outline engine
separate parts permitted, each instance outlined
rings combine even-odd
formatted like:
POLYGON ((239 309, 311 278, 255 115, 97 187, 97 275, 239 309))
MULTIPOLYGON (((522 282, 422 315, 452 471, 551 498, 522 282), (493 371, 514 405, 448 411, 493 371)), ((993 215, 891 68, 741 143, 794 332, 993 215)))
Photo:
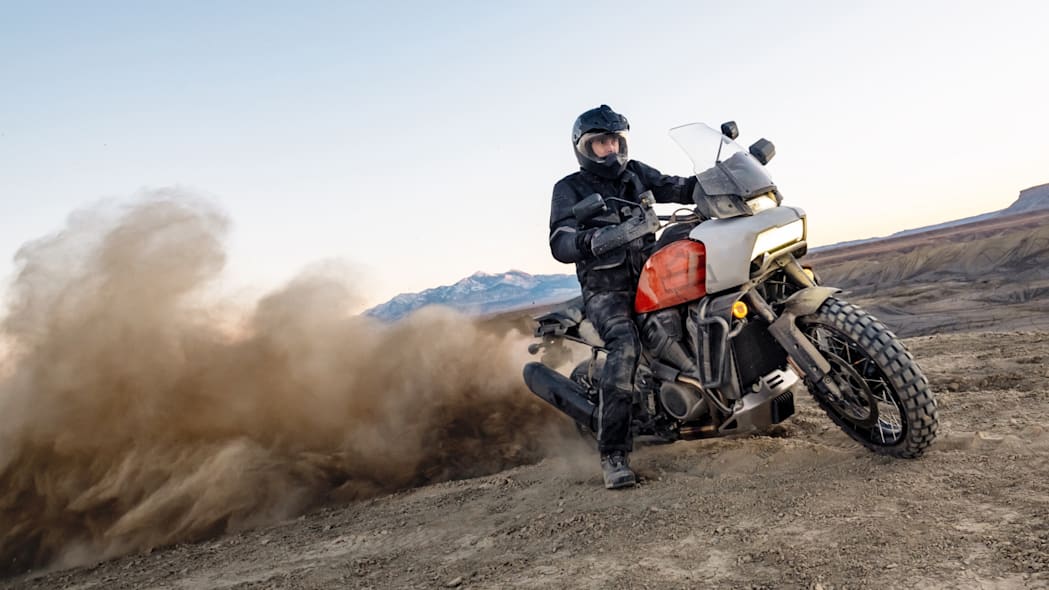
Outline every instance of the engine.
POLYGON ((688 352, 683 342, 684 334, 682 318, 679 310, 674 307, 645 315, 641 325, 641 339, 646 350, 657 358, 679 370, 688 373, 696 373, 696 366, 692 356, 688 352))
POLYGON ((659 394, 660 401, 668 413, 682 422, 688 422, 701 417, 707 412, 706 402, 694 387, 682 383, 670 382, 663 382, 660 387, 659 394))
MULTIPOLYGON (((680 311, 674 307, 644 315, 641 325, 641 336, 644 347, 651 354, 662 362, 684 373, 696 374, 697 370, 693 358, 684 342, 683 322, 680 311)), ((661 384, 658 394, 661 403, 668 413, 676 419, 686 422, 702 417, 707 410, 705 401, 699 391, 694 387, 683 383, 665 381, 661 384)))

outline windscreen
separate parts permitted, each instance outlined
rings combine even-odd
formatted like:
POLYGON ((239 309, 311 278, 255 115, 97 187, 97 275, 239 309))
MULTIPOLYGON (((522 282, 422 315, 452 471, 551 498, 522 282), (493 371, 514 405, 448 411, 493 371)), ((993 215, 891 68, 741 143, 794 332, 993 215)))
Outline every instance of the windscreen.
POLYGON ((711 197, 730 195, 746 198, 766 192, 774 188, 774 183, 764 167, 745 149, 730 138, 702 123, 695 123, 670 129, 670 135, 686 153, 692 162, 693 168, 704 193, 711 197))

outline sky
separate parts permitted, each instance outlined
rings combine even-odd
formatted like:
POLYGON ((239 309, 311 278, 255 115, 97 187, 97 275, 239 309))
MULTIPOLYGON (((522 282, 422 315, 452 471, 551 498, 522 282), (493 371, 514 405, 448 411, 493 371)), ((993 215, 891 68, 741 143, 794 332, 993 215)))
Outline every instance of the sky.
POLYGON ((226 280, 238 287, 272 289, 315 261, 340 259, 358 269, 366 304, 456 281, 477 271, 573 272, 550 256, 547 239, 551 187, 577 168, 569 137, 577 114, 604 102, 631 119, 630 155, 669 174, 690 175, 692 166, 666 132, 681 123, 738 121, 744 146, 764 136, 778 147, 769 170, 788 204, 806 209, 812 246, 869 237, 1007 207, 1023 188, 1049 182, 1049 36, 1049 3, 1040 1, 668 2, 455 1, 429 2, 106 1, 0 0, 0 285, 18 271, 13 257, 23 243, 62 230, 69 214, 104 199, 129 199, 145 190, 177 186, 208 197, 232 218, 226 280))

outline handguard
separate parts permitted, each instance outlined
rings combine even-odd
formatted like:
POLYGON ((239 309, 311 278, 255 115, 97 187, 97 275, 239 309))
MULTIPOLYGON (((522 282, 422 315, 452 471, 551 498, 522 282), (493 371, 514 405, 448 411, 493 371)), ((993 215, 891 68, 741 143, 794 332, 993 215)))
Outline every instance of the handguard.
POLYGON ((600 256, 648 234, 653 234, 661 228, 658 216, 652 208, 650 192, 642 196, 641 205, 642 215, 629 218, 618 225, 598 229, 593 236, 590 243, 591 249, 595 256, 600 256))

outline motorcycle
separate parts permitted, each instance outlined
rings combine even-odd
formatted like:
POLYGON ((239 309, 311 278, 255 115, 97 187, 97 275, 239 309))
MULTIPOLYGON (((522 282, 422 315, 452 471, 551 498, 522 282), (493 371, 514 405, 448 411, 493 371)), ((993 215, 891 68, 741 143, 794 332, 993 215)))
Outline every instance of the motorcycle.
MULTIPOLYGON (((699 122, 670 129, 670 135, 692 160, 697 179, 693 207, 658 216, 648 193, 637 203, 621 202, 626 219, 612 232, 605 232, 608 249, 650 233, 662 232, 641 270, 634 307, 642 351, 636 375, 632 436, 665 442, 722 436, 765 430, 795 414, 794 395, 803 385, 838 428, 874 453, 902 458, 918 458, 933 444, 937 429, 937 406, 924 373, 901 341, 879 320, 839 296, 840 290, 821 284, 815 270, 798 262, 807 252, 807 216, 801 208, 785 205, 765 166, 775 153, 774 145, 763 138, 746 150, 736 142, 738 127, 730 121, 717 130, 699 122)), ((579 432, 594 437, 598 422, 598 385, 606 348, 585 314, 580 298, 534 319, 537 341, 528 350, 543 357, 524 366, 524 380, 533 393, 573 419, 579 432), (571 356, 569 341, 588 348, 590 355, 565 376, 555 369, 571 356)), ((572 212, 581 222, 608 210, 608 205, 597 193, 580 202, 572 212)))

